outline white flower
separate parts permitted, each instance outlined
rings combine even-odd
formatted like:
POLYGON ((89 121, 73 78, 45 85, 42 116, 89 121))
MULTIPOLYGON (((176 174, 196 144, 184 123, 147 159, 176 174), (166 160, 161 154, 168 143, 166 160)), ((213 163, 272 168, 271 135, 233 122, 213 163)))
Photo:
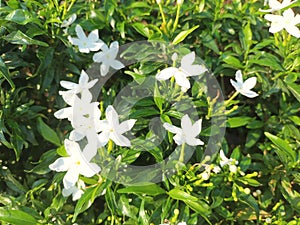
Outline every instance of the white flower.
POLYGON ((98 173, 100 171, 100 167, 94 163, 90 163, 86 158, 82 152, 78 143, 67 139, 64 141, 65 149, 69 156, 67 157, 62 157, 58 158, 55 162, 49 165, 50 169, 58 172, 62 172, 67 171, 63 179, 63 182, 65 189, 68 189, 75 185, 78 180, 79 175, 82 175, 86 177, 91 177, 98 173))
POLYGON ((62 29, 64 27, 68 27, 76 20, 77 16, 75 13, 73 14, 69 17, 69 18, 64 20, 61 25, 62 29))
POLYGON ((131 146, 130 140, 122 134, 132 129, 136 121, 135 119, 132 119, 124 121, 120 124, 119 121, 119 117, 112 105, 108 106, 105 113, 106 113, 106 120, 102 120, 101 130, 102 132, 98 135, 98 139, 102 146, 106 145, 110 138, 116 145, 120 146, 124 146, 129 147, 131 146))
POLYGON ((177 0, 177 4, 180 5, 182 5, 184 1, 185 0, 177 0))
POLYGON ((179 68, 173 67, 169 67, 161 71, 156 75, 156 79, 160 81, 162 80, 166 80, 174 76, 175 78, 176 83, 180 86, 181 86, 182 91, 185 91, 190 88, 190 83, 187 77, 199 75, 207 71, 207 70, 204 66, 200 65, 192 65, 195 60, 195 52, 191 52, 183 57, 181 61, 181 65, 179 68))
POLYGON ((161 3, 162 0, 156 0, 157 5, 158 4, 162 4, 161 3))
POLYGON ((284 29, 290 34, 295 37, 298 38, 300 37, 300 31, 298 27, 295 26, 299 23, 300 23, 300 14, 295 15, 292 9, 289 9, 283 12, 283 16, 279 15, 276 15, 268 14, 264 16, 265 19, 271 22, 271 25, 269 29, 269 32, 274 33, 276 33, 284 29))
POLYGON ((245 96, 250 98, 254 98, 255 97, 259 95, 255 92, 250 90, 251 89, 256 85, 256 77, 252 77, 248 79, 244 82, 243 81, 242 74, 240 70, 238 70, 235 75, 235 77, 236 81, 235 81, 231 79, 230 80, 231 83, 236 90, 236 91, 245 96))
POLYGON ((69 188, 70 189, 63 188, 62 193, 62 194, 64 197, 68 197, 68 196, 72 195, 72 200, 75 201, 79 199, 80 199, 80 198, 84 192, 83 189, 85 189, 85 185, 83 181, 82 180, 78 180, 77 185, 76 187, 76 185, 69 188))
POLYGON ((214 166, 212 171, 217 174, 218 173, 222 170, 221 169, 219 166, 214 166))
POLYGON ((199 134, 200 134, 202 126, 202 119, 200 119, 193 124, 191 120, 187 114, 182 117, 181 122, 181 128, 179 128, 175 126, 168 123, 164 123, 163 125, 165 129, 172 133, 176 134, 173 138, 177 145, 181 145, 185 143, 186 143, 191 146, 203 145, 205 143, 195 137, 199 134))
POLYGON ((178 225, 187 225, 186 222, 179 222, 178 225))
POLYGON ((220 155, 221 160, 220 162, 220 166, 223 167, 227 165, 229 166, 229 170, 234 173, 236 173, 237 169, 236 165, 238 164, 238 161, 234 159, 231 158, 229 159, 226 157, 222 149, 221 148, 220 155))
POLYGON ((68 36, 68 40, 72 43, 71 44, 78 46, 80 52, 84 53, 88 53, 91 51, 97 51, 102 47, 104 43, 100 40, 98 34, 98 30, 93 30, 87 37, 85 34, 81 26, 80 25, 76 25, 75 30, 78 37, 79 38, 73 38, 70 36, 68 36))
POLYGON ((275 0, 269 0, 269 4, 270 8, 271 9, 263 10, 260 9, 261 12, 271 12, 278 11, 298 1, 296 0, 291 2, 291 0, 283 0, 281 4, 279 1, 275 0))
POLYGON ((210 172, 206 171, 204 171, 201 175, 203 180, 208 180, 210 176, 210 172))
POLYGON ((114 68, 114 69, 118 70, 124 67, 124 66, 120 61, 116 60, 117 55, 119 50, 119 43, 116 41, 115 41, 111 43, 109 49, 108 47, 105 43, 101 48, 102 51, 94 54, 93 59, 94 62, 102 63, 100 67, 100 70, 101 76, 105 76, 108 72, 110 67, 114 68))
POLYGON ((82 69, 78 84, 68 81, 62 81, 61 80, 60 85, 66 89, 67 89, 72 93, 76 94, 80 93, 80 94, 85 90, 87 90, 91 88, 95 85, 98 80, 98 79, 91 80, 89 83, 88 79, 89 81, 89 77, 87 73, 83 70, 82 69))

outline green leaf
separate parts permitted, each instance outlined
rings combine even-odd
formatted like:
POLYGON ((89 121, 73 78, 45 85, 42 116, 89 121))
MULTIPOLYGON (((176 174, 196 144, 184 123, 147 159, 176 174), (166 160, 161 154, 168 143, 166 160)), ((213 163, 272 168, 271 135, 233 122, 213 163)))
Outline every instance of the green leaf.
POLYGON ((270 139, 277 149, 277 150, 275 149, 276 154, 287 164, 291 159, 294 163, 296 160, 296 153, 289 145, 289 143, 282 139, 270 133, 266 132, 264 133, 266 136, 266 137, 270 139))
POLYGON ((9 71, 7 67, 3 61, 1 55, 0 58, 0 78, 1 76, 5 78, 13 89, 15 88, 15 86, 12 80, 11 79, 9 71))
POLYGON ((149 28, 144 25, 145 24, 139 23, 135 23, 132 25, 135 30, 142 35, 148 38, 150 37, 150 32, 149 28))
POLYGON ((212 50, 217 54, 219 54, 220 51, 219 50, 218 45, 217 45, 215 40, 211 35, 209 32, 204 31, 201 35, 201 40, 203 44, 203 45, 212 50))
POLYGON ((259 217, 259 207, 257 202, 253 196, 248 194, 248 195, 244 193, 240 192, 238 192, 237 196, 239 200, 239 201, 243 202, 248 205, 253 209, 255 210, 256 216, 258 219, 259 217))
POLYGON ((36 40, 33 39, 28 36, 19 30, 17 31, 15 31, 4 37, 5 40, 13 44, 26 45, 37 45, 45 47, 48 47, 48 44, 44 42, 36 40))
POLYGON ((139 186, 132 186, 120 189, 116 192, 121 193, 123 193, 144 194, 152 196, 161 195, 159 194, 164 194, 167 192, 156 184, 147 184, 149 185, 139 186))
POLYGON ((173 198, 174 199, 184 201, 188 200, 191 201, 197 201, 198 199, 198 198, 191 195, 179 189, 172 189, 172 190, 168 192, 169 196, 173 198))
POLYGON ((250 48, 252 44, 252 33, 251 29, 250 22, 248 21, 247 25, 243 27, 242 32, 242 34, 240 38, 241 43, 244 50, 248 51, 250 48))
POLYGON ((243 116, 239 117, 228 118, 226 122, 227 123, 227 127, 232 128, 234 128, 244 126, 252 119, 251 117, 243 116))
POLYGON ((300 85, 299 85, 295 83, 288 83, 287 86, 288 88, 298 101, 300 102, 300 85))
POLYGON ((191 33, 199 27, 199 25, 197 25, 188 30, 180 32, 174 39, 172 43, 174 45, 175 45, 181 42, 191 33))
POLYGON ((154 94, 154 101, 156 105, 160 111, 161 112, 162 112, 163 100, 163 99, 158 88, 157 82, 155 83, 154 94))
POLYGON ((223 59, 224 62, 232 67, 232 68, 237 69, 242 69, 244 67, 241 63, 239 59, 231 55, 226 55, 223 59))
POLYGON ((47 124, 43 122, 43 121, 39 116, 37 127, 40 133, 43 137, 46 140, 56 145, 57 146, 61 146, 61 144, 60 140, 55 131, 50 128, 47 124))
POLYGON ((32 216, 29 214, 19 210, 9 210, 4 208, 0 208, 0 221, 8 223, 15 225, 35 225, 39 224, 37 220, 32 216))
POLYGON ((5 18, 5 20, 17 23, 21 25, 24 25, 32 21, 31 16, 28 11, 26 11, 21 9, 17 9, 9 13, 5 18))

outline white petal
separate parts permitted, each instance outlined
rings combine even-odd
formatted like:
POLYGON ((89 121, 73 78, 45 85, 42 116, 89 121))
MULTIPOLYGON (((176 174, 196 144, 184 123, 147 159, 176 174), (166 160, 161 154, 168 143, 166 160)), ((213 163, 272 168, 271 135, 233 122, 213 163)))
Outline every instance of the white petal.
POLYGON ((109 65, 107 65, 103 63, 102 63, 100 67, 100 72, 102 77, 103 76, 107 75, 107 74, 109 71, 109 65))
POLYGON ((287 20, 291 20, 294 19, 295 16, 293 15, 295 15, 292 9, 288 9, 283 12, 283 17, 287 19, 287 20))
POLYGON ((97 142, 88 142, 88 143, 83 150, 83 154, 87 161, 90 161, 97 153, 97 142))
POLYGON ((49 168, 54 171, 59 172, 63 172, 68 170, 70 166, 71 160, 71 158, 69 157, 62 157, 60 158, 59 158, 53 163, 49 165, 49 168))
POLYGON ((89 89, 93 87, 98 81, 98 79, 93 79, 95 80, 91 80, 86 86, 87 89, 89 89))
POLYGON ((98 173, 100 171, 100 167, 97 164, 93 163, 81 163, 78 169, 79 169, 79 173, 84 176, 87 177, 91 177, 98 173))
POLYGON ((89 77, 87 73, 83 70, 82 69, 81 74, 79 80, 79 84, 82 85, 82 86, 87 84, 88 83, 89 77))
POLYGON ((99 144, 100 146, 98 147, 102 146, 105 146, 109 140, 110 132, 108 131, 105 131, 101 132, 98 136, 98 140, 100 144, 99 144))
POLYGON ((65 175, 63 179, 63 183, 65 188, 68 189, 75 185, 77 181, 79 176, 79 172, 75 169, 69 169, 65 175))
POLYGON ((64 145, 67 152, 70 156, 73 156, 74 154, 78 154, 78 152, 81 152, 79 144, 77 142, 66 139, 64 141, 64 145))
POLYGON ((235 89, 236 91, 240 91, 238 90, 242 89, 242 85, 238 84, 238 83, 231 79, 230 80, 230 81, 232 85, 235 89))
POLYGON ((186 68, 193 64, 193 63, 195 59, 195 53, 194 51, 184 56, 181 61, 181 67, 186 68))
MULTIPOLYGON (((88 36, 88 40, 91 42, 96 42, 100 39, 99 38, 98 30, 93 30, 88 36)), ((99 47, 98 51, 100 49, 99 47)))
POLYGON ((86 36, 81 26, 80 25, 76 25, 75 30, 77 35, 79 39, 86 39, 86 36))
POLYGON ((116 111, 112 105, 109 105, 106 109, 105 113, 106 115, 106 119, 111 127, 114 129, 118 129, 119 125, 119 116, 116 111))
POLYGON ((78 188, 75 186, 72 187, 68 188, 70 189, 63 188, 62 193, 63 196, 66 197, 70 196, 75 190, 76 189, 78 188))
POLYGON ((238 84, 242 84, 243 83, 243 79, 242 75, 241 70, 237 70, 239 71, 236 71, 235 76, 235 78, 238 84))
POLYGON ((253 77, 249 78, 245 81, 243 85, 243 89, 247 89, 249 90, 253 88, 254 87, 255 87, 257 79, 256 77, 253 77))
POLYGON ((200 65, 190 65, 190 66, 186 68, 182 68, 185 69, 183 70, 187 72, 189 76, 194 76, 199 75, 207 71, 207 70, 204 66, 200 65))
POLYGON ((91 43, 91 46, 90 44, 89 48, 91 51, 96 51, 100 50, 103 45, 103 43, 97 42, 93 42, 95 43, 91 43))
POLYGON ((157 74, 156 77, 157 80, 166 80, 170 78, 175 75, 175 74, 178 70, 178 68, 173 67, 169 67, 165 69, 164 69, 157 74))
POLYGON ((250 90, 241 90, 240 93, 245 96, 249 98, 253 98, 258 96, 259 95, 255 92, 250 90))
POLYGON ((116 133, 118 132, 114 132, 110 134, 110 138, 116 145, 126 147, 130 147, 131 145, 130 140, 123 135, 121 134, 116 133))
POLYGON ((99 63, 104 61, 105 54, 103 53, 105 52, 98 52, 99 53, 95 53, 93 56, 93 61, 95 62, 99 62, 99 63))
POLYGON ((279 15, 267 14, 263 17, 267 20, 273 22, 280 22, 283 18, 283 17, 279 15))
POLYGON ((175 133, 180 133, 183 131, 181 129, 175 126, 168 123, 164 123, 163 126, 165 129, 172 133, 177 134, 175 133))
POLYGON ((269 30, 270 33, 276 33, 282 30, 283 28, 284 30, 284 24, 281 22, 272 22, 270 27, 269 30))
POLYGON ((187 141, 183 138, 182 132, 180 132, 176 134, 173 138, 173 139, 177 145, 181 145, 187 141))
POLYGON ((72 196, 72 200, 75 201, 81 198, 81 197, 84 192, 81 190, 77 188, 77 189, 73 191, 72 196))
POLYGON ((232 173, 236 173, 237 172, 237 168, 236 165, 229 165, 229 169, 232 173))
POLYGON ((200 134, 202 127, 202 119, 200 119, 193 124, 190 132, 194 134, 195 134, 195 136, 199 134, 200 134))
POLYGON ((288 33, 297 38, 299 38, 300 36, 300 31, 298 27, 294 26, 290 25, 292 26, 286 26, 285 29, 286 29, 288 33))
POLYGON ((74 90, 70 90, 68 91, 59 91, 59 93, 62 97, 65 102, 69 105, 73 106, 74 104, 75 99, 77 96, 76 97, 76 92, 74 90))
POLYGON ((75 130, 71 131, 69 138, 70 140, 74 141, 78 141, 82 140, 85 136, 85 134, 81 132, 78 132, 78 130, 75 130))
POLYGON ((118 129, 118 133, 123 134, 123 133, 128 131, 131 130, 134 125, 136 121, 136 119, 129 119, 131 120, 124 121, 119 125, 118 129))
POLYGON ((65 88, 70 90, 73 89, 77 88, 78 86, 78 84, 72 82, 66 81, 60 81, 60 85, 65 88))
POLYGON ((186 143, 191 146, 204 145, 204 142, 199 139, 192 137, 187 137, 186 139, 186 143))
POLYGON ((117 60, 112 60, 110 64, 111 67, 117 70, 118 70, 125 67, 124 64, 117 60))
POLYGON ((188 79, 186 77, 185 73, 181 71, 179 72, 180 71, 176 72, 174 78, 175 76, 175 80, 177 84, 181 87, 186 88, 184 89, 189 89, 190 87, 190 83, 188 79))
POLYGON ((64 108, 59 110, 54 113, 54 116, 58 119, 63 119, 67 118, 70 119, 72 117, 73 113, 73 108, 71 107, 66 107, 68 108, 64 108))

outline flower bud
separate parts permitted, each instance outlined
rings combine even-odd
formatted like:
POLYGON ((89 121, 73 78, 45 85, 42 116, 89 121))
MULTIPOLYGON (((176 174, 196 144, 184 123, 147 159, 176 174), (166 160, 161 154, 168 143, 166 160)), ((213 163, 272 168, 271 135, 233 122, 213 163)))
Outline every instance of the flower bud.
POLYGON ((185 0, 177 0, 177 4, 180 5, 182 5, 184 1, 185 0))

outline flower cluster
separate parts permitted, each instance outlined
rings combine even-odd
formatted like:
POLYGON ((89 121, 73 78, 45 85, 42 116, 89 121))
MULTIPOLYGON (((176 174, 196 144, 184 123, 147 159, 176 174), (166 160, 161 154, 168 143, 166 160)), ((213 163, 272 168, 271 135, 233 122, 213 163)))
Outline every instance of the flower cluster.
POLYGON ((72 194, 74 200, 79 199, 85 187, 84 183, 78 179, 80 175, 87 177, 91 177, 100 172, 101 168, 96 164, 91 162, 97 153, 97 148, 105 146, 111 139, 116 145, 130 147, 130 140, 122 134, 130 130, 134 125, 136 120, 132 119, 119 123, 119 117, 113 106, 108 106, 105 113, 107 119, 101 120, 101 110, 98 108, 99 102, 92 102, 92 93, 88 90, 95 85, 98 79, 90 81, 88 76, 85 71, 82 71, 79 80, 79 84, 67 81, 60 81, 61 86, 69 90, 66 91, 60 91, 59 93, 69 106, 59 110, 54 114, 57 119, 68 119, 73 127, 68 139, 63 142, 68 156, 59 158, 48 167, 52 170, 59 172, 67 171, 63 179, 63 183, 64 187, 63 192, 64 197, 72 194), (86 137, 87 143, 82 151, 78 142, 82 140, 86 137))
POLYGON ((274 14, 267 14, 263 17, 267 20, 271 22, 271 25, 269 29, 269 32, 274 33, 276 33, 284 29, 291 35, 297 38, 300 38, 300 31, 298 27, 297 26, 300 22, 300 14, 295 15, 294 11, 290 8, 286 10, 281 14, 282 13, 276 14, 273 13, 275 12, 279 12, 283 9, 289 6, 298 1, 283 0, 282 4, 276 0, 269 0, 269 3, 270 9, 264 10, 260 10, 263 12, 271 12, 274 14))

